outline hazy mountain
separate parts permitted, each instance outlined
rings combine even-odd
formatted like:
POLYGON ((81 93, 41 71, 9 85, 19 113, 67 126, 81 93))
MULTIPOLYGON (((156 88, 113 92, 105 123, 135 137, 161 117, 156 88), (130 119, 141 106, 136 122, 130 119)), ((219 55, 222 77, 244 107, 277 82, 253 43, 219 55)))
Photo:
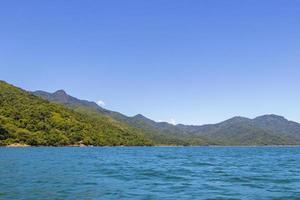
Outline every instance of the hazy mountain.
POLYGON ((295 144, 294 141, 289 138, 287 138, 283 135, 279 134, 274 134, 266 129, 256 124, 255 121, 247 118, 237 117, 233 118, 225 121, 218 124, 202 126, 199 126, 197 132, 196 130, 193 134, 201 136, 213 140, 216 144, 225 145, 270 145, 268 144, 276 145, 291 144, 295 144))
POLYGON ((273 115, 265 115, 256 118, 253 120, 256 125, 263 129, 269 131, 267 132, 272 132, 272 134, 285 137, 290 138, 296 143, 300 143, 300 124, 292 121, 290 121, 281 116, 273 115))
POLYGON ((216 124, 197 126, 184 125, 182 124, 174 125, 164 122, 156 122, 140 114, 132 117, 129 117, 120 113, 105 109, 97 105, 96 103, 77 99, 67 94, 62 90, 53 93, 49 93, 41 91, 33 92, 37 95, 48 100, 63 104, 77 111, 84 113, 88 113, 91 115, 106 115, 134 127, 142 132, 157 144, 171 144, 194 145, 269 145, 300 144, 300 124, 293 122, 287 120, 283 117, 275 115, 266 115, 252 119, 241 117, 235 117, 220 123, 216 124))
POLYGON ((92 102, 84 100, 80 100, 67 94, 64 90, 59 90, 53 93, 49 93, 44 91, 37 91, 33 92, 34 94, 52 102, 61 103, 67 105, 78 105, 78 104, 82 105, 87 106, 94 109, 102 109, 94 102, 92 102))

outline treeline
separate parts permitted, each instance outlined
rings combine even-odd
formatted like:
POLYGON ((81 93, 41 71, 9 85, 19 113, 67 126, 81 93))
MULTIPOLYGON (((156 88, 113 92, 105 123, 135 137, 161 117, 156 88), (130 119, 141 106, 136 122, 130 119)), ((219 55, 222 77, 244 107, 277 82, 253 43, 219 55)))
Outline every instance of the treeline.
POLYGON ((80 144, 89 145, 104 146, 108 145, 110 146, 123 145, 127 146, 140 145, 152 145, 152 142, 136 130, 127 125, 117 121, 107 116, 90 116, 80 113, 74 111, 57 104, 51 103, 27 92, 21 89, 17 88, 0 80, 0 145, 7 145, 15 143, 22 143, 36 146, 41 145, 52 146, 75 145, 80 144))

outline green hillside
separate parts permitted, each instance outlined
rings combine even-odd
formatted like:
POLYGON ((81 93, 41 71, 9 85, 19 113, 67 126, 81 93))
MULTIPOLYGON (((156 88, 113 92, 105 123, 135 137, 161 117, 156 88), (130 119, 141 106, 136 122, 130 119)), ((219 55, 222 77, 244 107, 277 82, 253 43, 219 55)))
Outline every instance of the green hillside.
POLYGON ((194 136, 188 135, 183 132, 177 127, 172 125, 165 122, 156 122, 147 118, 140 114, 133 117, 129 117, 120 113, 113 111, 108 110, 98 106, 95 102, 91 102, 86 100, 81 100, 69 95, 63 90, 59 90, 53 93, 49 93, 44 91, 36 91, 32 93, 42 98, 51 102, 59 103, 79 113, 85 114, 93 117, 102 116, 106 116, 112 118, 121 123, 124 123, 133 128, 138 132, 142 133, 150 140, 156 145, 202 145, 215 144, 206 139, 205 140, 200 136, 194 136))
POLYGON ((145 136, 157 145, 295 145, 300 144, 300 125, 295 122, 291 122, 282 117, 274 115, 267 115, 252 119, 241 117, 236 117, 217 124, 206 125, 202 126, 174 125, 164 122, 156 122, 147 118, 140 114, 132 117, 129 117, 120 113, 105 109, 97 105, 96 103, 78 99, 69 95, 64 90, 59 90, 53 93, 50 93, 42 91, 36 91, 34 94, 53 102, 59 103, 77 112, 96 117, 97 116, 106 116, 114 119, 131 127, 134 127, 138 132, 142 132, 145 136))
POLYGON ((22 143, 30 145, 50 145, 54 146, 83 144, 88 145, 152 145, 151 141, 147 139, 140 133, 126 124, 117 121, 107 116, 99 115, 95 116, 79 113, 57 104, 49 102, 21 89, 15 87, 0 80, 0 145, 6 145, 14 143, 22 143))
POLYGON ((212 125, 208 125, 203 127, 199 127, 199 129, 193 134, 202 136, 206 138, 209 138, 214 140, 216 144, 221 145, 260 145, 258 146, 267 145, 289 145, 296 144, 292 139, 285 136, 281 134, 275 134, 263 128, 258 126, 253 120, 247 118, 241 117, 235 117, 220 123, 212 125))

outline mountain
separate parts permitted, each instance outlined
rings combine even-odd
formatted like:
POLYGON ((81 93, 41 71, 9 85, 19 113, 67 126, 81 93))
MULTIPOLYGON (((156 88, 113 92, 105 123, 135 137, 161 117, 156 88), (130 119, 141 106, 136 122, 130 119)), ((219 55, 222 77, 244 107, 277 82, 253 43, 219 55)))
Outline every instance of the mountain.
POLYGON ((184 125, 182 124, 174 125, 164 122, 156 122, 140 114, 132 117, 129 117, 120 113, 105 109, 97 105, 96 103, 78 99, 71 96, 60 90, 53 93, 49 93, 41 91, 34 92, 34 94, 50 101, 62 104, 80 113, 87 113, 94 116, 101 115, 108 116, 120 122, 125 123, 144 133, 145 136, 156 144, 161 145, 163 144, 168 145, 293 145, 300 144, 300 124, 293 122, 287 120, 283 117, 275 115, 266 115, 251 119, 243 117, 234 117, 221 123, 198 126, 184 125))
POLYGON ((265 115, 256 118, 253 120, 255 124, 263 129, 268 131, 275 135, 281 136, 292 139, 295 143, 300 143, 300 124, 292 121, 290 121, 281 116, 273 115, 265 115))
MULTIPOLYGON (((6 145, 14 143, 21 143, 31 145, 50 145, 54 146, 67 145, 79 145, 79 144, 103 146, 104 145, 151 145, 152 142, 135 129, 126 124, 104 115, 97 115, 93 116, 83 113, 77 112, 57 103, 52 103, 28 92, 0 80, 0 145, 6 145)), ((70 102, 77 101, 67 95, 62 91, 57 91, 55 95, 51 95, 53 101, 70 102)))
POLYGON ((131 127, 134 127, 136 131, 144 134, 148 139, 152 141, 157 145, 207 145, 210 143, 199 136, 195 136, 191 137, 188 135, 186 135, 177 127, 165 122, 156 122, 152 120, 147 118, 140 114, 132 117, 129 117, 118 112, 108 110, 103 108, 99 106, 93 102, 78 99, 69 95, 63 90, 59 90, 53 93, 49 93, 44 91, 36 91, 31 93, 44 99, 55 103, 59 103, 77 112, 91 116, 107 116, 127 125, 131 127))
POLYGON ((240 117, 236 117, 214 125, 199 126, 197 130, 191 134, 193 134, 201 136, 205 138, 209 138, 215 142, 215 144, 222 145, 274 145, 297 144, 290 138, 286 137, 282 134, 276 134, 258 125, 254 120, 246 118, 240 117))
POLYGON ((78 105, 80 104, 89 107, 93 109, 102 109, 94 102, 92 102, 84 100, 80 100, 67 94, 64 90, 59 90, 53 93, 50 93, 42 91, 36 91, 32 93, 43 98, 49 101, 63 104, 68 105, 78 105))

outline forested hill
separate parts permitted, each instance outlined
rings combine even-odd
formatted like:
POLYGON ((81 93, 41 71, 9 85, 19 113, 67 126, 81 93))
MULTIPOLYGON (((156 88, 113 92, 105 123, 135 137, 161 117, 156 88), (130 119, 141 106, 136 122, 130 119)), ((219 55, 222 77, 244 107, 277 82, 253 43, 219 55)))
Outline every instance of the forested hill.
POLYGON ((75 111, 93 116, 108 116, 137 129, 142 132, 157 145, 296 145, 300 144, 300 124, 288 120, 283 117, 275 115, 266 115, 258 117, 254 119, 250 119, 242 117, 234 117, 221 123, 201 126, 178 125, 174 125, 164 122, 156 122, 141 115, 140 114, 132 117, 129 117, 120 113, 105 109, 97 105, 96 103, 78 99, 69 95, 61 89, 59 91, 52 93, 41 91, 34 92, 34 94, 53 102, 60 103, 75 111))
POLYGON ((3 81, 0 81, 0 145, 6 145, 17 143, 32 145, 62 146, 65 145, 78 145, 82 144, 87 145, 103 146, 126 145, 130 146, 137 145, 300 145, 300 124, 288 120, 283 117, 275 115, 266 115, 251 119, 240 117, 235 117, 220 123, 201 126, 173 125, 163 122, 158 123, 141 115, 137 115, 133 117, 129 117, 117 112, 110 111, 100 107, 93 102, 78 99, 67 94, 62 90, 52 93, 40 91, 34 93, 28 92, 13 86, 3 81))
POLYGON ((133 127, 140 132, 141 132, 150 140, 156 145, 204 145, 215 144, 200 136, 190 135, 184 134, 184 132, 176 127, 172 125, 165 122, 156 122, 145 117, 140 114, 133 117, 129 117, 123 114, 100 107, 95 102, 91 102, 86 100, 82 100, 68 94, 63 90, 61 89, 57 91, 52 93, 41 91, 36 91, 32 93, 46 100, 53 102, 62 104, 68 108, 80 113, 86 114, 90 116, 106 116, 114 119, 119 122, 124 123, 131 127, 133 127))
POLYGON ((115 120, 108 116, 91 116, 76 112, 61 105, 49 102, 28 92, 13 86, 3 81, 0 81, 0 145, 7 145, 15 143, 21 143, 31 145, 50 145, 54 146, 83 144, 88 145, 152 145, 151 141, 147 139, 135 129, 121 122, 115 120))

